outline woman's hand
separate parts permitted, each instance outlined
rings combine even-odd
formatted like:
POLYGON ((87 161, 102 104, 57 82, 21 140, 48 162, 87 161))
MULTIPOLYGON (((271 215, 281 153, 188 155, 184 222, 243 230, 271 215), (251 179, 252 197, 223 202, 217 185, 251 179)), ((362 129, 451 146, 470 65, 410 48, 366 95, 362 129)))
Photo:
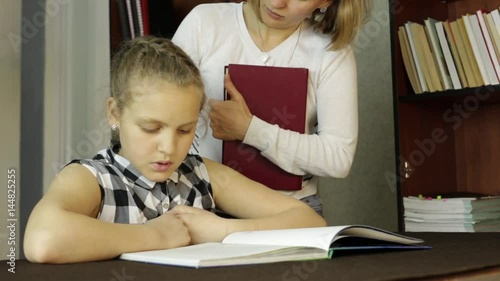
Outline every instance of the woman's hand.
POLYGON ((187 227, 191 238, 191 244, 196 244, 210 242, 221 242, 227 234, 227 220, 216 215, 215 214, 205 210, 188 206, 180 205, 173 208, 169 213, 173 214, 181 220, 182 220, 187 227))
POLYGON ((174 248, 189 245, 191 240, 187 227, 182 220, 175 215, 171 213, 166 213, 156 218, 148 221, 143 225, 155 232, 159 238, 159 248, 174 248))
POLYGON ((250 124, 253 115, 250 111, 243 97, 235 87, 227 73, 224 78, 224 82, 225 88, 230 98, 229 100, 225 101, 209 100, 209 104, 211 108, 209 116, 210 118, 210 125, 213 131, 213 137, 218 139, 231 141, 232 140, 243 140, 250 124))

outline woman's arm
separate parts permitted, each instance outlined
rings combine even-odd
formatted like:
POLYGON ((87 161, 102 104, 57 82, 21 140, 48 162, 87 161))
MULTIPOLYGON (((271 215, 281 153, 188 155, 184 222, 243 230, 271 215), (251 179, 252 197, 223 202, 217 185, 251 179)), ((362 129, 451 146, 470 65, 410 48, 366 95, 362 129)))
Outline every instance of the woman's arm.
POLYGON ((357 83, 355 58, 351 49, 346 49, 333 60, 325 63, 322 72, 322 76, 312 82, 316 87, 316 106, 318 122, 317 134, 301 134, 287 130, 281 129, 277 126, 264 122, 254 116, 247 131, 243 142, 259 149, 264 156, 288 172, 299 175, 310 174, 320 176, 342 178, 347 176, 351 168, 357 143, 358 129, 357 83), (265 130, 266 138, 260 137, 265 130))
POLYGON ((188 244, 190 240, 187 230, 182 221, 171 214, 166 214, 143 225, 130 225, 104 222, 96 219, 99 211, 101 199, 100 189, 95 177, 88 169, 78 164, 71 164, 63 169, 52 183, 48 191, 32 211, 28 222, 24 239, 24 251, 27 259, 33 262, 52 263, 66 263, 109 259, 114 258, 125 252, 175 247, 188 244))
POLYGON ((187 225, 194 243, 220 241, 228 234, 239 231, 291 228, 317 227, 326 225, 326 221, 307 205, 298 200, 280 193, 247 178, 228 167, 207 159, 203 159, 211 181, 216 207, 239 219, 225 219, 203 210, 182 206, 173 210, 187 225))

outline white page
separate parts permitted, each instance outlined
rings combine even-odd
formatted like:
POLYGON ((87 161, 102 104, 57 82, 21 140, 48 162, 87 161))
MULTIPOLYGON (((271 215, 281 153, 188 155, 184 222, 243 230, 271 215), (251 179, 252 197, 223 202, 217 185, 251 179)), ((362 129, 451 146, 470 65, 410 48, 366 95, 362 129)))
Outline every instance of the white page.
POLYGON ((327 251, 335 236, 341 231, 350 226, 331 226, 329 227, 306 228, 259 231, 238 232, 228 235, 223 241, 223 243, 227 243, 265 245, 301 246, 319 248, 327 251))
POLYGON ((259 245, 241 245, 214 243, 206 243, 171 249, 148 251, 129 253, 125 253, 120 256, 120 259, 126 260, 146 262, 160 264, 179 265, 183 266, 198 267, 201 261, 206 260, 217 260, 232 259, 240 257, 250 256, 259 254, 266 253, 288 248, 290 247, 285 246, 259 245))

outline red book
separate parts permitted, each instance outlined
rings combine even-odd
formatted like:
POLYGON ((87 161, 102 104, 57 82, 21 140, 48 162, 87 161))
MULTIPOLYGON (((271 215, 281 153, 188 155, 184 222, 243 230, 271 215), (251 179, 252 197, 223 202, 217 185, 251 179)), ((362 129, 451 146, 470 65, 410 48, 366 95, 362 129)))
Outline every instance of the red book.
MULTIPOLYGON (((305 125, 308 79, 308 70, 304 68, 296 68, 230 64, 227 69, 235 86, 243 96, 252 114, 268 123, 275 124, 282 128, 300 133, 305 133, 305 125)), ((236 170, 245 176, 276 190, 300 190, 302 186, 302 176, 290 174, 282 169, 260 154, 260 151, 239 141, 223 141, 222 163, 236 170)))
POLYGON ((150 34, 149 21, 149 16, 148 1, 150 0, 141 0, 142 16, 144 31, 144 35, 148 35, 150 34))

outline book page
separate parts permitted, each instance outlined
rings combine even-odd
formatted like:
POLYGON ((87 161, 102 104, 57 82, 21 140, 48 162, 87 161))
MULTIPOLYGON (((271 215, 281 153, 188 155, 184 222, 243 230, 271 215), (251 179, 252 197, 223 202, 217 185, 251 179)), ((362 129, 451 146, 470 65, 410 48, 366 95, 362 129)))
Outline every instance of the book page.
POLYGON ((296 246, 313 247, 328 250, 333 239, 338 233, 349 226, 331 226, 329 227, 306 228, 292 229, 272 230, 240 232, 229 234, 223 241, 223 243, 249 244, 260 245, 271 245, 296 246))
POLYGON ((206 243, 171 249, 126 253, 120 255, 120 259, 124 260, 145 262, 159 264, 175 265, 193 267, 217 266, 226 265, 263 263, 290 260, 317 259, 322 258, 328 258, 328 252, 318 249, 268 245, 252 245, 213 243, 206 243))
POLYGON ((342 235, 343 237, 348 236, 374 239, 397 243, 408 244, 419 243, 423 240, 404 236, 381 229, 373 227, 360 225, 347 225, 345 226, 335 226, 312 228, 275 230, 261 231, 238 232, 228 235, 223 241, 223 243, 249 244, 262 245, 272 245, 295 246, 314 247, 319 248, 324 250, 328 250, 333 242, 342 235))

